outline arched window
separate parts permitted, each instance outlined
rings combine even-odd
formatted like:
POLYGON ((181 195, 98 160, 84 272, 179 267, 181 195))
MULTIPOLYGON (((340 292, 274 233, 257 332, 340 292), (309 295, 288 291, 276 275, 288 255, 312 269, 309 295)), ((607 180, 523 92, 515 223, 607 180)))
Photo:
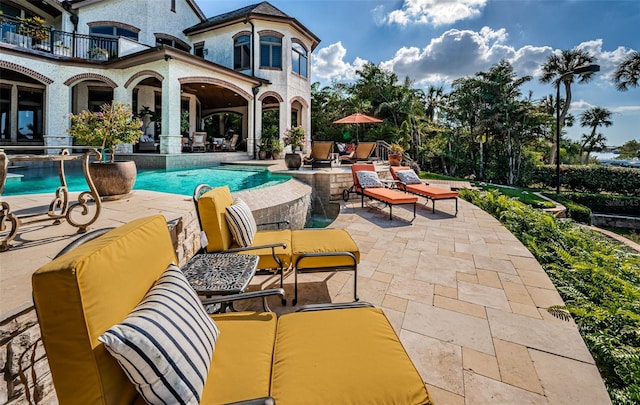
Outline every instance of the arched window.
POLYGON ((234 69, 239 70, 245 70, 250 68, 251 64, 251 41, 249 35, 242 35, 235 38, 234 43, 234 69))
POLYGON ((301 45, 297 43, 293 43, 292 48, 292 71, 306 78, 308 74, 307 70, 308 62, 308 57, 307 50, 301 45))
POLYGON ((282 39, 275 36, 269 35, 264 35, 260 37, 260 68, 282 68, 282 39))
POLYGON ((138 39, 138 32, 128 29, 121 27, 110 25, 103 25, 101 26, 91 26, 89 31, 91 35, 99 35, 115 37, 121 36, 124 37, 131 38, 137 41, 138 39))

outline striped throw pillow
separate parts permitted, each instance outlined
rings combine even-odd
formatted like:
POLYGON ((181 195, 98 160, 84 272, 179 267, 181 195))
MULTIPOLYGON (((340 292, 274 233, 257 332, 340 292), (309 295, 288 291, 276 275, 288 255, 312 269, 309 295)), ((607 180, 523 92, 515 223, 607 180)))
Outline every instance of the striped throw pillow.
POLYGON ((113 355, 145 401, 150 404, 198 404, 208 375, 219 331, 213 320, 209 317, 196 294, 179 268, 171 264, 133 311, 120 323, 110 328, 98 338, 105 346, 109 353, 113 355))
POLYGON ((243 247, 247 247, 252 245, 254 237, 257 231, 257 226, 250 208, 244 201, 239 198, 235 198, 233 204, 227 207, 225 217, 230 229, 232 236, 239 246, 243 247))

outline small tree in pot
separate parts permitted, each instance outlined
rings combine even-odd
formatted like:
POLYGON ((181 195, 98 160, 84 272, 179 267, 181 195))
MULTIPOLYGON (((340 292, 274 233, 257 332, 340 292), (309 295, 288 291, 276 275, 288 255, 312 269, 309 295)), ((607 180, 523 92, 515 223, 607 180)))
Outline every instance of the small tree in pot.
POLYGON ((115 150, 119 143, 133 144, 142 136, 141 128, 143 124, 132 111, 131 105, 118 102, 113 102, 109 104, 103 104, 99 112, 82 111, 78 114, 70 114, 71 126, 68 132, 73 137, 78 145, 97 146, 104 155, 105 151, 109 150, 109 159, 99 165, 91 164, 90 172, 100 196, 126 195, 130 192, 135 182, 136 170, 135 161, 121 162, 115 162, 115 150))

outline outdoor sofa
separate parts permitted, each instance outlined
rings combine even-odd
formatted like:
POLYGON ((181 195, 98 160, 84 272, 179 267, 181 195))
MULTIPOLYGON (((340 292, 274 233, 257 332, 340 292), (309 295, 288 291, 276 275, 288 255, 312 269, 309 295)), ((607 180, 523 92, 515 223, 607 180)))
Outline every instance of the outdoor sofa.
MULTIPOLYGON (((60 404, 142 404, 145 398, 168 388, 176 398, 165 399, 167 403, 220 404, 266 397, 278 404, 431 404, 425 385, 382 310, 357 303, 346 304, 347 308, 327 310, 322 306, 310 307, 311 311, 290 313, 278 317, 272 312, 234 312, 208 316, 177 268, 174 247, 164 216, 156 215, 134 220, 73 249, 40 268, 33 276, 33 294, 43 340, 57 395, 60 404), (140 380, 142 365, 131 366, 139 356, 153 366, 168 358, 176 361, 158 378, 147 378, 146 383, 155 382, 152 390, 143 382, 137 389, 129 379, 140 380), (169 336, 179 343, 158 343, 165 334, 156 323, 168 328, 175 322, 198 317, 169 336), (122 347, 137 349, 115 353, 118 346, 107 338, 118 332, 124 335, 122 347), (125 335, 126 325, 144 321, 150 326, 136 329, 125 335), (190 373, 187 362, 194 363, 189 366, 201 371, 203 378, 182 378, 190 373), (146 353, 150 345, 154 356, 144 357, 139 353, 146 353), (197 386, 194 392, 182 388, 185 384, 197 386), (167 306, 152 311, 143 305, 167 306), (173 315, 173 311, 181 313, 182 318, 173 315), (207 350, 195 350, 202 345, 207 350)), ((244 294, 238 294, 224 299, 239 299, 244 294)))

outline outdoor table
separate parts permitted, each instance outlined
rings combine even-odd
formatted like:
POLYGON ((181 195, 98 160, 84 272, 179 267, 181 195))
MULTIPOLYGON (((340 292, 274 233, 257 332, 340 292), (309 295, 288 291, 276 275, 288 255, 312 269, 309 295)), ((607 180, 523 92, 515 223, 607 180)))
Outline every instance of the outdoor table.
POLYGON ((58 146, 54 147, 30 146, 8 147, 0 148, 0 196, 2 195, 7 177, 9 163, 22 162, 58 162, 58 168, 60 184, 56 189, 54 195, 47 212, 34 213, 18 215, 11 211, 9 203, 5 201, 0 201, 0 233, 0 252, 8 250, 11 242, 15 237, 21 225, 45 221, 53 221, 53 225, 57 225, 66 219, 69 224, 78 228, 78 233, 86 233, 89 226, 97 220, 101 210, 101 200, 95 188, 89 170, 89 162, 91 155, 95 155, 97 160, 101 158, 101 154, 95 148, 81 147, 77 148, 86 150, 85 154, 71 155, 68 148, 58 146), (78 195, 77 202, 70 204, 64 168, 64 161, 82 160, 84 175, 90 190, 82 192, 78 195), (5 150, 45 150, 52 149, 61 150, 59 155, 46 155, 26 154, 6 155, 5 150))
POLYGON ((204 254, 197 254, 185 265, 181 269, 189 282, 196 292, 200 295, 208 296, 219 295, 228 295, 240 293, 244 291, 255 274, 257 268, 259 257, 254 255, 237 254, 227 253, 208 253, 204 254))

